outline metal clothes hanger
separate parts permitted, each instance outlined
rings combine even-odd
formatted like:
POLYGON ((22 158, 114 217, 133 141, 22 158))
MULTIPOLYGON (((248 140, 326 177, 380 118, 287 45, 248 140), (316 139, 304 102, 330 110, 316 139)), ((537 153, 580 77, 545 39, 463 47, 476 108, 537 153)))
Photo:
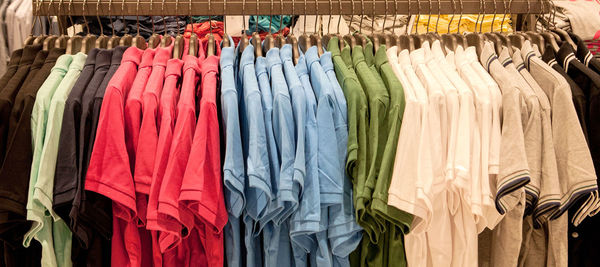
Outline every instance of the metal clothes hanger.
MULTIPOLYGON (((185 48, 185 40, 182 34, 181 33, 179 20, 179 16, 178 15, 176 16, 177 30, 177 36, 175 37, 174 46, 172 52, 172 58, 174 58, 181 59, 185 48)), ((190 41, 189 50, 195 50, 196 46, 192 44, 192 37, 190 37, 190 41)), ((175 7, 175 14, 178 14, 179 14, 178 9, 179 4, 179 0, 176 0, 175 7)), ((191 13, 191 6, 189 8, 189 12, 191 13)), ((196 55, 190 52, 188 52, 192 55, 196 55)), ((191 14, 189 15, 190 19, 191 21, 191 14)), ((193 37, 196 34, 192 34, 193 37)), ((193 21, 192 24, 193 26, 193 21)))
MULTIPOLYGON (((441 5, 440 1, 437 1, 438 7, 437 5, 437 10, 438 10, 436 23, 434 32, 430 34, 433 39, 431 43, 436 40, 440 41, 440 43, 443 47, 444 43, 444 41, 440 35, 438 31, 439 22, 441 15, 441 5)), ((443 54, 445 55, 446 53, 445 49, 442 49, 443 54)), ((431 0, 430 1, 430 7, 431 5, 431 0)))
POLYGON ((89 24, 86 18, 86 13, 85 8, 87 4, 87 0, 83 0, 82 10, 84 22, 84 27, 86 28, 87 34, 84 38, 83 36, 82 44, 80 52, 87 54, 91 49, 95 47, 97 38, 97 36, 90 33, 89 24))
POLYGON ((41 1, 36 0, 36 8, 35 13, 36 15, 34 20, 32 23, 31 32, 30 30, 30 35, 25 42, 26 44, 29 38, 34 38, 34 39, 32 43, 36 45, 39 44, 41 44, 48 36, 49 35, 45 35, 43 31, 42 32, 39 36, 35 37, 33 36, 33 32, 35 27, 36 18, 40 25, 41 25, 42 22, 40 16, 38 15, 40 6, 41 5, 41 1))
POLYGON ((100 36, 98 36, 95 43, 95 47, 98 48, 107 48, 107 45, 110 38, 104 34, 102 23, 98 14, 100 13, 99 8, 100 10, 100 0, 97 1, 96 10, 96 17, 100 26, 100 36))
POLYGON ((303 27, 304 27, 302 35, 301 34, 298 38, 298 40, 300 47, 300 49, 304 52, 306 52, 311 45, 310 37, 307 34, 306 28, 307 14, 306 8, 307 4, 307 2, 308 1, 304 0, 304 16, 303 27))
MULTIPOLYGON (((577 46, 570 36, 566 31, 562 29, 557 27, 554 27, 550 30, 557 35, 554 36, 558 35, 562 41, 565 41, 572 46, 574 51, 577 51, 577 46)), ((556 9, 556 5, 554 4, 552 0, 549 0, 552 2, 552 6, 556 9)))
MULTIPOLYGON (((314 30, 313 34, 310 35, 310 38, 311 46, 316 46, 319 57, 324 53, 321 36, 320 31, 321 33, 321 28, 320 26, 317 30, 317 25, 321 26, 319 22, 318 24, 320 17, 321 19, 320 15, 316 15, 315 18, 314 30)), ((318 9, 318 1, 315 1, 316 10, 315 14, 319 14, 318 9)))
MULTIPOLYGON (((259 15, 256 15, 256 19, 255 32, 253 33, 252 40, 251 40, 255 50, 255 59, 259 57, 262 57, 263 53, 262 52, 262 44, 261 46, 262 41, 259 34, 259 27, 258 29, 259 23, 259 15)), ((259 5, 259 1, 256 1, 256 9, 258 14, 258 10, 260 10, 259 5)))
POLYGON ((322 36, 322 45, 326 48, 328 44, 330 39, 332 38, 332 34, 330 32, 330 28, 332 16, 332 0, 329 0, 329 14, 327 26, 327 34, 322 36))
MULTIPOLYGON (((192 32, 189 39, 188 51, 188 55, 197 56, 199 47, 199 39, 196 33, 195 34, 194 23, 192 20, 192 16, 191 12, 192 8, 192 0, 188 1, 188 10, 189 14, 188 15, 190 19, 192 27, 192 32)), ((185 41, 182 36, 179 39, 179 43, 178 44, 178 39, 176 36, 174 50, 174 51, 178 57, 178 58, 182 58, 183 50, 184 50, 183 46, 185 45, 185 41)), ((178 34, 178 38, 180 36, 180 34, 178 34)), ((209 18, 209 23, 211 23, 210 20, 209 18)), ((178 31, 179 33, 179 28, 178 31)))
MULTIPOLYGON (((48 51, 55 47, 56 44, 57 46, 57 42, 58 36, 52 34, 46 37, 43 42, 43 49, 44 51, 48 51)), ((49 28, 49 32, 52 33, 53 25, 52 26, 51 16, 46 16, 46 17, 48 21, 49 28)), ((47 12, 48 14, 50 13, 48 12, 47 12)), ((49 7, 48 10, 49 12, 49 7)), ((65 44, 66 46, 66 41, 65 44)))
MULTIPOLYGON (((207 51, 206 55, 208 56, 212 56, 216 54, 216 50, 215 52, 216 46, 216 42, 213 34, 212 17, 213 16, 209 15, 209 32, 207 46, 207 51)), ((211 13, 211 0, 208 0, 208 5, 209 13, 211 13)), ((195 35, 193 32, 192 36, 195 35)))
MULTIPOLYGON (((72 55, 76 53, 82 49, 82 43, 83 39, 81 36, 75 35, 68 39, 66 49, 66 53, 72 55)), ((68 16, 71 23, 71 25, 75 25, 73 22, 72 18, 71 13, 72 0, 69 1, 68 10, 68 16)))
MULTIPOLYGON (((122 46, 131 46, 133 41, 133 37, 127 33, 125 33, 123 37, 120 40, 119 45, 122 46)), ((122 0, 121 10, 125 10, 125 0, 122 0)), ((123 19, 124 26, 128 26, 126 24, 125 16, 122 16, 122 21, 123 19)), ((126 29, 127 29, 127 27, 123 27, 126 29)))
MULTIPOLYGON (((400 35, 396 37, 396 45, 399 47, 398 52, 399 54, 403 49, 407 49, 412 52, 415 48, 415 43, 413 38, 412 37, 412 27, 410 30, 411 35, 409 35, 409 27, 411 15, 412 8, 411 7, 411 1, 408 1, 408 22, 405 28, 404 34, 400 34, 400 35)), ((397 0, 393 0, 395 1, 395 6, 397 6, 397 0)))
POLYGON ((466 36, 467 40, 467 44, 470 46, 474 46, 476 48, 477 54, 478 55, 480 54, 483 48, 484 44, 484 39, 483 39, 481 34, 477 32, 477 28, 479 21, 480 16, 483 9, 482 4, 485 1, 480 1, 480 8, 477 15, 475 26, 475 32, 469 33, 466 36))
POLYGON ((354 17, 354 0, 351 0, 351 17, 350 22, 348 25, 348 32, 343 38, 350 46, 352 50, 357 43, 356 38, 352 35, 351 31, 350 27, 351 28, 354 17))
MULTIPOLYGON (((389 40, 388 45, 385 46, 388 48, 394 46, 398 46, 399 44, 399 36, 395 34, 397 17, 396 14, 398 13, 397 10, 397 0, 394 0, 394 7, 393 18, 392 33, 390 34, 386 34, 386 35, 389 40)), ((406 29, 408 26, 409 25, 406 25, 406 29)))
MULTIPOLYGON (((380 35, 375 32, 374 21, 375 23, 375 1, 372 1, 372 16, 371 29, 372 31, 370 36, 369 37, 373 43, 373 48, 375 52, 376 52, 380 44, 379 36, 377 35, 380 35)), ((384 15, 384 19, 385 21, 385 17, 384 15)), ((386 11, 387 13, 387 8, 386 11)), ((382 31, 384 30, 383 28, 382 31)))
POLYGON ((365 8, 364 7, 364 0, 360 0, 361 8, 361 16, 360 23, 358 31, 354 33, 354 37, 355 37, 358 44, 364 47, 367 43, 368 42, 365 36, 365 35, 362 34, 362 28, 364 17, 365 17, 364 12, 365 8))
MULTIPOLYGON (((342 1, 340 1, 338 2, 339 6, 339 10, 338 21, 336 30, 336 34, 338 38, 339 46, 340 50, 342 50, 344 48, 345 42, 342 35, 340 31, 340 25, 342 18, 342 1)), ((330 1, 330 6, 331 4, 331 0, 330 1)))
MULTIPOLYGON (((151 17, 152 29, 152 34, 148 40, 148 47, 150 48, 154 48, 158 47, 161 41, 161 39, 160 35, 156 33, 155 28, 155 22, 153 18, 154 17, 151 17)), ((150 0, 150 6, 149 4, 150 9, 150 13, 152 13, 153 7, 153 0, 150 0)), ((177 5, 176 3, 176 7, 177 9, 177 5)))
POLYGON ((457 29, 457 33, 453 34, 455 37, 457 41, 457 45, 459 45, 465 48, 469 45, 467 43, 466 36, 462 33, 460 32, 464 8, 463 1, 461 0, 459 0, 460 10, 459 20, 458 22, 457 29))
MULTIPOLYGON (((425 41, 427 41, 426 37, 423 35, 419 33, 418 25, 420 20, 421 14, 421 1, 417 0, 418 11, 416 21, 415 29, 415 33, 411 35, 411 39, 412 37, 414 44, 414 48, 412 49, 420 48, 425 41)), ((428 19, 427 30, 428 32, 429 28, 429 21, 428 19)))
MULTIPOLYGON (((525 37, 517 33, 514 33, 509 34, 508 37, 510 40, 512 45, 515 47, 520 49, 525 41, 526 40, 525 37)), ((509 5, 509 10, 512 10, 512 0, 510 0, 509 5)), ((528 16, 529 10, 529 4, 527 14, 528 16)), ((521 27, 523 26, 523 22, 521 22, 521 27)))
MULTIPOLYGON (((386 8, 384 16, 384 20, 382 25, 382 29, 381 33, 377 36, 380 44, 378 44, 376 50, 382 42, 384 45, 385 43, 386 49, 391 46, 392 46, 392 40, 388 34, 385 34, 385 26, 387 21, 388 15, 389 6, 388 5, 388 0, 385 0, 385 6, 386 8)), ((374 10, 376 9, 374 8, 373 8, 374 10)))
POLYGON ((117 35, 115 34, 115 30, 113 20, 111 11, 112 5, 112 0, 109 0, 108 14, 111 25, 112 33, 112 35, 108 41, 107 45, 107 49, 111 49, 114 48, 119 45, 119 42, 121 38, 117 35))
POLYGON ((274 47, 275 47, 275 40, 271 32, 272 27, 273 13, 272 15, 273 7, 273 0, 270 1, 269 20, 269 28, 264 40, 264 50, 265 52, 269 50, 274 47))
MULTIPOLYGON (((165 1, 165 0, 162 1, 161 9, 163 24, 164 27, 163 36, 161 40, 161 47, 166 47, 170 45, 172 41, 172 39, 170 35, 168 33, 166 25, 166 17, 164 9, 165 1)), ((139 20, 138 22, 138 36, 139 34, 139 20)), ((139 0, 138 1, 138 6, 139 4, 139 0)))
POLYGON ((281 0, 280 7, 280 21, 278 29, 278 33, 276 37, 275 38, 275 46, 279 48, 283 47, 283 46, 286 42, 285 38, 283 35, 282 29, 283 19, 283 0, 281 0))
POLYGON ((451 4, 452 6, 452 16, 449 22, 448 23, 447 32, 441 36, 442 40, 443 47, 444 47, 443 51, 446 52, 445 48, 446 49, 449 49, 453 51, 455 51, 457 47, 457 39, 455 35, 451 34, 451 26, 454 19, 456 8, 455 4, 455 0, 452 0, 451 4))
MULTIPOLYGON (((35 36, 33 36, 33 32, 35 25, 36 19, 34 18, 31 29, 30 34, 24 42, 24 46, 28 45, 32 45, 37 37, 35 36)), ((36 0, 37 1, 33 4, 36 8, 34 14, 37 17, 39 5, 38 1, 36 0)))
POLYGON ((246 0, 243 0, 242 11, 242 21, 243 25, 242 34, 239 43, 239 53, 242 53, 245 48, 249 45, 249 40, 246 33, 246 23, 245 14, 246 0))
MULTIPOLYGON (((494 11, 490 28, 490 32, 483 33, 484 37, 488 40, 492 41, 492 44, 493 42, 496 53, 499 55, 502 50, 502 42, 497 35, 493 33, 494 31, 494 25, 495 19, 497 15, 497 9, 496 0, 494 0, 494 11)), ((480 32, 482 32, 483 22, 483 20, 480 26, 480 32)), ((485 10, 485 3, 483 9, 485 10)), ((485 19, 485 14, 484 17, 485 19)))
MULTIPOLYGON (((140 49, 146 49, 148 45, 147 44, 145 40, 140 34, 139 15, 139 8, 140 0, 138 0, 136 4, 136 24, 137 32, 136 36, 133 37, 132 41, 131 46, 134 46, 140 49)), ((165 27, 165 32, 166 30, 166 25, 165 27)), ((164 6, 164 1, 163 4, 164 6)), ((163 20, 164 22, 164 17, 163 20)))
MULTIPOLYGON (((225 15, 223 17, 224 32, 223 36, 222 47, 229 47, 231 46, 230 37, 227 32, 227 19, 225 15)), ((223 9, 224 11, 227 10, 226 7, 226 0, 223 0, 223 9)), ((191 1, 190 2, 191 4, 191 1)))
POLYGON ((430 46, 435 40, 441 40, 441 38, 437 32, 438 31, 438 27, 440 14, 440 5, 441 5, 439 1, 437 1, 438 5, 438 12, 435 29, 434 31, 429 31, 429 21, 431 20, 432 12, 432 1, 430 0, 428 0, 429 4, 428 6, 429 8, 428 28, 427 34, 427 38, 429 41, 430 46))
MULTIPOLYGON (((62 25, 62 20, 58 19, 57 20, 57 21, 59 25, 59 29, 60 33, 59 35, 54 42, 54 47, 56 47, 61 48, 66 50, 68 41, 69 40, 69 36, 65 34, 65 29, 67 28, 62 25)), ((63 0, 60 0, 58 7, 58 10, 57 10, 54 10, 56 15, 59 9, 60 11, 62 7, 63 0)), ((46 42, 50 43, 50 40, 46 39, 45 44, 46 42)), ((51 47, 49 43, 47 47, 51 47)), ((51 0, 50 3, 53 3, 53 0, 51 0)), ((49 6, 48 9, 49 11, 49 6)))
MULTIPOLYGON (((556 12, 556 8, 557 7, 552 4, 553 11, 550 15, 551 20, 550 21, 551 25, 548 25, 548 29, 545 31, 541 33, 542 37, 544 38, 546 42, 551 48, 554 52, 558 52, 559 48, 559 46, 552 31, 549 31, 549 29, 554 28, 556 28, 555 18, 556 12)), ((540 47, 541 50, 545 50, 545 47, 543 48, 540 47)))
POLYGON ((540 50, 541 48, 542 52, 545 47, 545 40, 541 34, 536 31, 537 23, 541 14, 543 14, 543 0, 541 0, 540 3, 541 6, 539 15, 538 15, 533 23, 532 27, 529 27, 528 31, 526 33, 531 39, 532 44, 536 44, 540 50))
MULTIPOLYGON (((286 39, 286 43, 291 44, 292 48, 292 49, 293 62, 295 66, 298 62, 298 60, 300 55, 298 45, 298 41, 294 35, 293 33, 295 28, 295 24, 290 30, 290 34, 288 35, 286 39)), ((295 1, 292 1, 292 13, 295 13, 295 1)), ((283 2, 282 0, 282 4, 283 6, 283 2)))
MULTIPOLYGON (((500 32, 495 32, 495 33, 498 38, 502 43, 503 46, 507 48, 509 54, 512 58, 513 52, 511 42, 511 41, 503 31, 504 31, 504 24, 507 12, 508 13, 510 13, 510 10, 507 10, 506 1, 507 0, 502 0, 504 13, 502 18, 500 32)), ((494 4, 496 7, 496 5, 495 0, 494 0, 494 4)))

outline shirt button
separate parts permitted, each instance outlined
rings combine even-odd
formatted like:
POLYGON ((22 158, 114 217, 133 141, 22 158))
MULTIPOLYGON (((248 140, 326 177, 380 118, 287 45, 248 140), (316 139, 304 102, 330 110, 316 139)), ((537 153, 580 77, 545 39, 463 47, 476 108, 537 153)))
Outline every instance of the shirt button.
POLYGON ((578 238, 579 236, 580 235, 576 232, 572 232, 571 235, 573 238, 578 238))

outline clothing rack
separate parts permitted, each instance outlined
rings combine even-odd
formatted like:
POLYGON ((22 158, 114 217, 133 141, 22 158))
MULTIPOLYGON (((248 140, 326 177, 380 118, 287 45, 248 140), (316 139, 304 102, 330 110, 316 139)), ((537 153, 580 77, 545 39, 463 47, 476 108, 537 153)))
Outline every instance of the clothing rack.
POLYGON ((272 0, 188 0, 177 1, 169 0, 145 0, 141 1, 127 0, 120 1, 106 0, 37 0, 33 2, 33 13, 40 16, 51 15, 66 16, 99 15, 103 16, 146 15, 162 16, 187 14, 200 15, 268 15, 275 14, 298 15, 355 15, 430 14, 527 14, 531 15, 551 12, 551 3, 547 0, 431 0, 272 0))

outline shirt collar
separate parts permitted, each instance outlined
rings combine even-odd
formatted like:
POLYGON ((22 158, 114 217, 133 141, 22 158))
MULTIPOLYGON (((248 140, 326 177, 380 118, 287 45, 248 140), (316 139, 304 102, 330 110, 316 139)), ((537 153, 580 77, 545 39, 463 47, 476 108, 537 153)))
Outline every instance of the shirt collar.
POLYGON ((292 61, 292 45, 290 44, 285 44, 280 50, 280 56, 282 61, 292 61))
POLYGON ((56 63, 52 69, 52 71, 56 71, 55 70, 66 72, 73 59, 73 56, 69 54, 63 54, 65 55, 61 55, 57 60, 56 63))
POLYGON ((107 67, 111 65, 111 59, 113 54, 113 50, 108 50, 102 49, 97 53, 96 58, 95 70, 97 70, 103 67, 107 67))
POLYGON ((385 45, 382 45, 377 51, 375 54, 375 63, 378 68, 381 68, 383 65, 388 63, 388 59, 385 45))
POLYGON ((590 52, 585 43, 580 37, 571 33, 569 34, 571 38, 575 40, 577 44, 577 46, 576 57, 587 66, 589 66, 589 64, 593 58, 593 54, 590 52))
POLYGON ((283 64, 279 55, 279 48, 275 47, 268 50, 266 54, 267 63, 269 67, 268 71, 269 70, 274 66, 283 64))
POLYGON ((553 49, 551 48, 547 48, 542 56, 542 58, 549 66, 554 67, 556 66, 554 65, 558 65, 556 58, 557 58, 555 53, 553 49))
MULTIPOLYGON (((234 48, 230 46, 231 47, 226 47, 222 48, 221 52, 220 61, 220 66, 222 70, 224 67, 228 67, 233 65, 235 57, 235 55, 234 48)), ((231 42, 232 44, 234 43, 232 42, 231 42)))
POLYGON ((143 68, 151 67, 156 51, 156 49, 148 48, 143 51, 143 52, 141 61, 139 67, 140 69, 143 68))
POLYGON ((13 52, 11 55, 10 60, 8 64, 10 66, 14 66, 18 65, 20 61, 23 54, 23 49, 19 49, 14 51, 13 52))
POLYGON ((38 51, 42 50, 42 45, 26 45, 23 49, 23 51, 22 55, 20 59, 19 65, 31 65, 36 56, 38 51))
POLYGON ((331 58, 332 56, 331 52, 327 51, 328 52, 323 53, 320 58, 320 62, 324 71, 326 72, 329 71, 333 71, 334 69, 333 63, 331 58))
POLYGON ((337 36, 335 36, 331 38, 328 43, 327 50, 332 53, 332 56, 340 55, 341 52, 339 46, 339 40, 337 36))
POLYGON ((136 47, 135 47, 118 46, 114 48, 112 55, 111 61, 111 65, 119 65, 121 62, 130 61, 136 64, 137 65, 139 65, 143 51, 136 47))
POLYGON ((87 56, 85 53, 79 52, 77 54, 73 55, 73 59, 70 65, 69 66, 69 70, 81 70, 83 67, 85 63, 87 56))
POLYGON ((311 46, 306 52, 305 57, 306 61, 309 71, 311 71, 312 65, 314 62, 318 62, 319 59, 318 50, 316 46, 311 46))
MULTIPOLYGON (((152 63, 153 66, 161 66, 166 67, 167 62, 172 56, 172 52, 174 45, 174 40, 172 40, 169 46, 157 48, 152 63)), ((170 37, 168 37, 172 39, 174 38, 170 37)))
POLYGON ((568 43, 567 42, 563 42, 560 47, 559 51, 557 53, 557 61, 562 64, 563 67, 566 73, 567 72, 568 74, 568 70, 570 65, 573 61, 574 60, 576 60, 572 46, 568 43))
POLYGON ((165 76, 175 75, 179 77, 180 77, 182 72, 183 60, 175 58, 176 59, 172 59, 168 60, 166 69, 165 74, 165 76))
POLYGON ((39 50, 31 66, 32 69, 38 69, 42 67, 43 66, 48 55, 48 52, 43 50, 39 50))
POLYGON ((304 55, 300 55, 297 63, 295 67, 298 74, 298 76, 308 75, 308 69, 306 64, 306 60, 304 55))
POLYGON ((486 42, 483 47, 480 58, 481 62, 481 63, 486 70, 486 71, 490 72, 490 67, 492 62, 498 58, 491 43, 486 42))
POLYGON ((46 59, 44 64, 54 64, 59 57, 64 54, 65 54, 65 49, 59 48, 53 48, 53 49, 49 51, 48 57, 46 59))
POLYGON ((97 54, 98 53, 100 49, 96 48, 93 48, 88 52, 86 60, 84 65, 85 67, 89 66, 93 68, 94 68, 97 54))
POLYGON ((257 59, 256 57, 255 68, 256 75, 257 77, 263 74, 267 73, 267 65, 266 58, 264 57, 259 57, 257 59))
POLYGON ((196 57, 192 55, 184 55, 183 58, 184 65, 183 66, 183 72, 185 72, 189 69, 191 69, 195 70, 196 74, 200 73, 201 71, 199 65, 199 59, 196 57))
POLYGON ((252 44, 248 44, 248 45, 242 52, 242 54, 240 60, 240 67, 243 71, 244 66, 248 65, 249 64, 254 64, 255 57, 254 52, 254 47, 252 44))

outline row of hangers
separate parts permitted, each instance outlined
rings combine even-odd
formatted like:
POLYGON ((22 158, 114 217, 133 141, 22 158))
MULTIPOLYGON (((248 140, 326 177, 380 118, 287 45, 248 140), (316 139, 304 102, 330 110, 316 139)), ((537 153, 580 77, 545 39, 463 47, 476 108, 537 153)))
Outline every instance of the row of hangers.
MULTIPOLYGON (((462 0, 458 0, 460 6, 459 25, 457 33, 450 33, 450 27, 455 16, 453 14, 448 25, 448 33, 438 35, 438 27, 441 9, 438 1, 438 15, 434 31, 430 33, 431 9, 433 1, 429 0, 429 14, 426 33, 419 33, 417 28, 409 34, 407 26, 403 34, 395 35, 395 18, 392 35, 384 33, 389 7, 389 0, 385 0, 386 12, 381 33, 373 33, 369 36, 361 33, 364 15, 362 11, 359 30, 353 33, 349 31, 346 35, 342 36, 339 29, 341 20, 341 15, 337 25, 337 33, 333 34, 329 32, 331 20, 331 13, 327 24, 328 35, 323 35, 321 29, 317 30, 317 21, 313 33, 308 35, 306 30, 307 0, 304 0, 304 32, 297 38, 293 35, 293 27, 286 38, 281 34, 275 36, 269 31, 263 44, 257 29, 249 40, 245 32, 246 27, 245 14, 243 9, 243 33, 240 42, 240 52, 249 44, 253 43, 256 57, 262 56, 263 52, 275 47, 281 47, 287 43, 292 44, 295 64, 300 54, 299 49, 305 52, 310 46, 316 46, 320 56, 331 38, 335 36, 339 39, 339 45, 342 49, 346 41, 352 48, 356 45, 367 45, 368 39, 373 42, 373 46, 376 51, 381 43, 388 47, 398 46, 400 51, 406 49, 411 51, 420 47, 426 41, 432 42, 438 39, 447 49, 454 50, 459 45, 464 46, 475 46, 479 53, 485 41, 493 41, 498 54, 503 47, 507 47, 511 56, 513 47, 520 48, 526 39, 537 45, 542 52, 546 47, 546 42, 553 50, 558 51, 558 40, 565 41, 570 44, 576 49, 576 45, 567 32, 557 27, 554 21, 556 14, 556 7, 551 0, 547 3, 554 9, 551 15, 551 24, 541 32, 533 30, 513 32, 509 34, 505 32, 502 26, 499 33, 494 31, 492 22, 491 32, 482 33, 484 14, 478 12, 475 24, 475 30, 479 25, 479 31, 468 33, 460 33, 460 25, 463 14, 463 5, 462 0)), ((139 0, 136 6, 137 28, 137 35, 133 36, 126 34, 122 37, 116 36, 111 14, 112 0, 109 1, 108 13, 112 29, 112 36, 104 35, 102 24, 98 15, 96 17, 100 26, 101 36, 90 34, 87 18, 83 16, 87 35, 83 36, 68 36, 65 32, 65 27, 60 27, 62 32, 59 36, 53 35, 47 35, 33 36, 34 22, 31 31, 31 35, 25 40, 25 45, 43 43, 43 49, 48 50, 54 47, 65 48, 68 54, 74 54, 78 52, 88 53, 93 47, 111 49, 118 45, 125 46, 135 46, 141 49, 169 46, 174 41, 173 58, 181 58, 184 49, 185 41, 179 27, 179 21, 177 17, 178 33, 173 38, 168 34, 165 20, 163 20, 165 30, 162 36, 155 32, 154 20, 152 20, 152 35, 147 42, 140 34, 139 23, 139 0)), ((212 16, 209 16, 210 31, 207 37, 207 55, 214 55, 217 46, 213 33, 212 16)), ((192 29, 189 45, 188 54, 197 55, 199 38, 192 29)), ((231 46, 226 26, 226 19, 224 19, 224 29, 223 47, 231 46)), ((72 0, 68 2, 68 16, 72 26, 74 25, 71 13, 72 0)), ((507 4, 507 0, 502 0, 504 10, 511 10, 512 0, 507 4)), ((269 29, 272 25, 273 11, 273 0, 271 1, 269 29)), ((497 15, 497 1, 493 0, 494 7, 493 22, 497 15)), ((452 0, 452 13, 456 15, 456 1, 452 0)), ((486 1, 480 1, 480 10, 486 10, 486 1)), ((527 0, 528 11, 525 17, 529 17, 531 9, 530 0, 527 0)), ((37 15, 42 2, 36 0, 36 13, 37 15)), ((408 1, 408 17, 411 17, 411 1, 408 1)), ((333 11, 333 1, 329 0, 329 11, 333 11)), ((188 9, 191 17, 192 1, 190 0, 188 9)), ((397 8, 397 0, 393 0, 395 15, 397 8)), ((504 25, 506 14, 503 13, 501 25, 504 25)), ((421 0, 417 0, 418 10, 421 10, 421 0)), ((360 0, 361 8, 364 12, 364 0, 360 0)), ((64 0, 60 1, 57 9, 61 9, 64 0)), ((87 1, 83 0, 83 15, 87 1)), ((211 1, 208 0, 208 10, 211 11, 211 1)), ((351 0, 353 15, 355 0, 351 0)), ((418 22, 421 15, 419 11, 416 19, 418 22)), ((546 0, 541 0, 542 10, 546 0)), ((226 1, 223 1, 223 7, 226 11, 226 1)), ((342 2, 338 1, 340 11, 342 7, 342 2)), ((163 14, 165 1, 162 0, 162 6, 163 14)), ((37 20, 41 25, 41 18, 36 16, 37 20)), ((96 8, 100 7, 100 0, 98 0, 96 8)), ((175 14, 179 5, 177 0, 175 14)), ((152 0, 150 0, 150 8, 152 9, 152 0)), ((292 14, 295 7, 292 3, 292 14)), ((318 4, 315 10, 318 15, 318 4)), ((256 1, 257 9, 260 2, 256 1)), ((374 11, 375 1, 372 1, 374 11)), ((318 21, 321 16, 315 16, 318 21)), ((53 24, 49 21, 50 29, 53 24)), ((283 0, 280 6, 283 9, 283 0)), ((278 31, 281 32, 281 23, 278 31)), ((349 22, 352 24, 353 16, 349 22)), ((51 6, 54 0, 50 0, 51 6)), ((242 1, 245 8, 245 0, 242 1)))
MULTIPOLYGON (((87 53, 94 48, 111 49, 117 46, 134 46, 141 49, 163 47, 170 46, 173 41, 172 57, 181 59, 183 55, 185 45, 185 41, 180 28, 179 19, 176 15, 177 21, 177 34, 173 37, 167 33, 166 20, 163 18, 164 32, 162 36, 156 33, 154 22, 152 18, 152 31, 153 33, 147 43, 144 37, 140 35, 139 14, 139 1, 137 2, 136 9, 137 34, 134 36, 127 34, 121 37, 116 34, 111 14, 112 0, 110 0, 108 13, 112 30, 112 36, 104 35, 104 31, 99 15, 96 15, 97 20, 100 27, 100 36, 90 34, 89 24, 85 15, 83 17, 84 21, 84 26, 87 30, 87 34, 83 36, 76 35, 72 36, 68 36, 61 20, 58 20, 60 31, 60 35, 50 35, 42 34, 34 37, 33 33, 36 21, 41 25, 41 17, 37 15, 32 24, 31 31, 29 37, 25 40, 24 45, 32 45, 43 44, 43 50, 48 51, 54 48, 61 48, 65 49, 67 54, 75 54, 78 52, 87 53)), ((210 31, 207 37, 207 56, 214 55, 215 53, 216 42, 213 34, 212 17, 209 15, 210 31)), ((197 51, 200 40, 194 31, 194 25, 192 22, 192 31, 189 43, 188 54, 197 56, 197 51)), ((72 0, 69 0, 68 7, 68 17, 72 25, 75 25, 71 15, 72 0)), ((231 46, 227 33, 225 33, 223 46, 231 46)), ((36 1, 35 5, 37 14, 41 5, 41 1, 36 1)), ((83 14, 85 14, 85 7, 88 0, 84 0, 82 7, 83 14)), ((47 16, 50 30, 52 33, 52 20, 47 16)), ((191 10, 192 1, 188 1, 190 14, 191 19, 191 10)), ((63 0, 59 1, 58 9, 62 8, 63 0)), ((164 12, 165 0, 162 1, 162 8, 164 12)), ((100 0, 98 0, 96 8, 99 10, 100 0)), ((152 0, 150 0, 150 8, 152 9, 152 0)), ((176 7, 176 14, 179 5, 177 2, 176 7)), ((226 0, 223 3, 225 9, 226 7, 226 0)), ((125 0, 121 3, 124 7, 125 0)), ((54 0, 50 0, 51 6, 54 0)), ((211 8, 209 0, 208 8, 211 8)))
MULTIPOLYGON (((286 39, 280 34, 275 37, 269 32, 265 38, 264 45, 261 45, 261 39, 256 30, 250 39, 243 33, 241 40, 241 52, 251 42, 254 47, 256 57, 262 56, 263 53, 273 47, 281 47, 287 43, 292 44, 293 49, 294 63, 296 63, 299 56, 299 46, 304 53, 310 46, 316 46, 320 56, 333 36, 338 37, 340 49, 347 43, 352 47, 358 45, 365 46, 369 40, 373 42, 373 50, 377 50, 380 44, 384 44, 388 47, 398 46, 400 51, 406 49, 410 51, 420 47, 425 41, 431 42, 438 40, 448 49, 454 51, 459 45, 463 47, 474 46, 479 54, 486 41, 492 41, 498 54, 505 46, 512 57, 513 48, 521 48, 526 39, 536 45, 543 54, 546 44, 556 52, 559 48, 558 41, 565 41, 576 49, 576 45, 567 32, 557 27, 554 21, 556 14, 556 7, 551 0, 546 3, 552 7, 551 20, 551 25, 544 28, 542 32, 532 29, 510 33, 504 32, 503 26, 507 15, 503 13, 500 32, 494 31, 494 24, 492 23, 490 32, 483 33, 483 27, 484 13, 478 13, 475 25, 476 32, 466 33, 461 33, 460 28, 463 12, 463 5, 462 0, 458 0, 460 7, 460 12, 457 33, 450 33, 450 27, 456 15, 452 15, 446 34, 438 34, 438 28, 440 16, 440 1, 437 1, 438 7, 437 20, 435 26, 435 31, 430 32, 431 12, 428 17, 426 33, 419 33, 418 28, 409 34, 407 25, 403 34, 395 35, 395 18, 392 34, 385 34, 384 31, 389 8, 389 0, 385 1, 386 10, 381 33, 374 33, 369 36, 362 34, 361 30, 365 13, 361 13, 359 30, 353 33, 349 31, 346 35, 342 35, 339 30, 341 19, 340 15, 337 26, 337 33, 333 34, 329 32, 331 20, 331 13, 327 25, 328 35, 323 35, 321 30, 317 30, 317 24, 316 20, 314 33, 308 35, 306 29, 306 0, 304 0, 304 33, 297 38, 293 35, 293 27, 286 39)), ((511 10, 512 1, 502 0, 504 10, 511 10)), ((497 1, 493 0, 494 12, 492 22, 497 18, 497 1)), ((532 15, 530 0, 528 0, 526 18, 532 15)), ((480 1, 480 10, 486 10, 486 1, 480 1)), ((527 26, 534 27, 542 13, 539 13, 536 20, 527 26)), ((408 17, 411 18, 411 1, 408 1, 408 17)), ((456 14, 456 1, 452 1, 453 14, 456 14)), ((329 10, 333 10, 333 1, 329 0, 329 10)), ((273 0, 271 0, 271 25, 272 21, 273 0)), ((361 10, 364 10, 364 1, 360 0, 361 10)), ((393 0, 395 12, 397 9, 397 0, 393 0)), ((541 0, 541 9, 543 12, 545 0, 541 0)), ((429 0, 429 10, 431 11, 433 1, 429 0)), ((354 0, 351 1, 352 11, 354 15, 354 0)), ((421 11, 421 1, 417 0, 418 7, 421 11)), ((421 15, 419 12, 415 21, 419 21, 421 15)), ((375 1, 372 1, 373 6, 372 10, 375 10, 375 1)), ((370 28, 374 29, 374 19, 370 28)), ((524 28, 524 20, 519 28, 524 28)), ((340 11, 342 2, 338 1, 340 11)), ((320 13, 316 4, 316 13, 320 13)), ((245 32, 245 15, 243 28, 245 32)), ((349 22, 352 24, 353 16, 349 22)))

